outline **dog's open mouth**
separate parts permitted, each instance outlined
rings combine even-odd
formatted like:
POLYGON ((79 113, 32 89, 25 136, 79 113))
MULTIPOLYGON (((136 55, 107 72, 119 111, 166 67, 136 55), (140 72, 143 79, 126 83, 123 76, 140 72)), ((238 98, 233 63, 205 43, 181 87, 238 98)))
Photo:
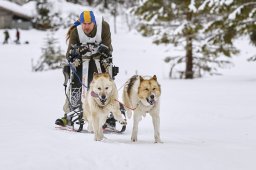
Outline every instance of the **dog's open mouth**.
POLYGON ((100 98, 100 101, 102 105, 106 105, 105 104, 107 100, 107 98, 104 99, 100 98))
POLYGON ((106 104, 107 98, 106 96, 102 96, 100 97, 99 97, 101 104, 104 105, 106 104))
POLYGON ((155 104, 155 100, 151 98, 149 99, 150 98, 146 98, 147 101, 150 105, 154 105, 155 104))

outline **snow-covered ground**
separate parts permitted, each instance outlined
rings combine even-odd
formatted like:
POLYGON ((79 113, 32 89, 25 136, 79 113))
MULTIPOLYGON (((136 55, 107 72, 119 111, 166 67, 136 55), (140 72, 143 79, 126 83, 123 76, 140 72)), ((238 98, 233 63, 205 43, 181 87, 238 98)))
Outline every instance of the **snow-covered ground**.
MULTIPOLYGON (((41 54, 41 49, 44 45, 45 32, 33 30, 27 31, 21 30, 21 43, 28 40, 30 44, 14 45, 16 44, 0 45, 0 75, 1 79, 0 90, 1 97, 0 108, 0 168, 6 170, 53 170, 58 169, 69 170, 122 170, 151 170, 155 169, 168 170, 256 170, 256 164, 255 160, 256 154, 256 89, 256 70, 255 63, 249 63, 245 60, 256 52, 256 48, 249 45, 246 38, 237 41, 237 45, 241 50, 241 54, 233 59, 235 66, 229 69, 220 71, 225 75, 192 80, 170 80, 166 78, 168 74, 167 66, 163 63, 164 49, 151 44, 151 40, 143 38, 136 34, 123 31, 119 28, 118 34, 113 34, 114 58, 114 63, 120 67, 120 73, 116 78, 117 88, 121 87, 130 76, 136 73, 146 75, 157 75, 162 88, 161 109, 161 136, 164 144, 153 144, 153 129, 150 116, 145 117, 139 125, 138 142, 133 144, 130 140, 132 121, 128 120, 127 130, 122 134, 104 134, 108 139, 97 143, 93 139, 93 134, 62 131, 55 128, 54 121, 63 115, 62 108, 65 97, 64 92, 62 71, 58 70, 36 73, 31 71, 31 58, 35 61, 41 54)), ((65 37, 66 30, 60 30, 56 33, 63 50, 66 50, 65 37)), ((15 30, 10 31, 12 40, 14 40, 15 30)), ((0 39, 3 40, 3 30, 0 30, 0 39)), ((121 97, 122 90, 118 93, 121 97)))

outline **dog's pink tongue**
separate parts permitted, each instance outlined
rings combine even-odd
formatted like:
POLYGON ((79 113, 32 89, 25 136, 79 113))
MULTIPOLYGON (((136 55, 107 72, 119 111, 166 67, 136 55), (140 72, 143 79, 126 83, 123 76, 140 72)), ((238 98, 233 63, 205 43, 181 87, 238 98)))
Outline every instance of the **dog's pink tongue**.
POLYGON ((93 91, 91 91, 91 96, 94 97, 98 97, 98 95, 93 91))

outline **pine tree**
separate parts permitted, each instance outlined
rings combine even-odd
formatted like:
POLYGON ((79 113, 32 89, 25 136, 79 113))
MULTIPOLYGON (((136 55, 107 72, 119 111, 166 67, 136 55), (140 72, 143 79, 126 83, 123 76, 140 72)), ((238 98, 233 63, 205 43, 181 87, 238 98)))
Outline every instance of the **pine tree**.
MULTIPOLYGON (((235 0, 233 4, 234 8, 230 14, 229 17, 230 26, 231 25, 236 28, 235 29, 234 31, 236 34, 243 35, 249 35, 250 39, 252 45, 256 46, 256 23, 255 25, 256 19, 256 4, 255 0, 235 0)), ((248 61, 256 61, 256 53, 255 55, 248 58, 248 61)))
POLYGON ((88 3, 91 7, 93 5, 94 1, 95 0, 88 0, 88 3))
POLYGON ((79 2, 79 0, 65 0, 68 2, 75 3, 73 4, 78 4, 79 2))
POLYGON ((102 10, 107 9, 109 8, 109 4, 113 1, 109 0, 95 0, 95 6, 103 5, 101 6, 103 7, 102 10))
POLYGON ((34 20, 35 26, 36 29, 40 29, 43 30, 51 28, 51 22, 49 14, 50 12, 50 7, 47 1, 48 0, 38 0, 36 4, 36 9, 38 14, 37 16, 34 20))
MULTIPOLYGON (((236 27, 236 30, 235 30, 237 34, 246 34, 253 35, 252 34, 256 29, 256 23, 255 25, 256 17, 256 4, 255 0, 234 0, 233 4, 232 2, 232 8, 233 6, 231 13, 229 14, 228 23, 229 21, 231 25, 236 27)), ((251 40, 255 42, 255 38, 254 40, 252 35, 251 39, 251 40)))
POLYGON ((154 43, 159 44, 173 44, 177 50, 183 50, 185 52, 175 56, 170 56, 166 57, 165 61, 171 64, 170 77, 175 77, 175 69, 179 76, 179 77, 189 79, 202 76, 203 73, 207 72, 210 74, 218 74, 217 70, 219 67, 223 67, 230 63, 227 57, 231 57, 233 55, 238 53, 238 51, 233 45, 233 39, 240 34, 236 34, 235 30, 236 26, 235 24, 229 24, 228 21, 230 14, 235 3, 231 0, 227 1, 223 0, 187 0, 181 1, 175 0, 171 1, 167 0, 146 0, 141 3, 141 5, 133 9, 133 13, 140 17, 139 32, 140 30, 144 36, 154 36, 154 43))
POLYGON ((117 26, 116 19, 117 21, 117 16, 125 16, 125 18, 127 22, 128 27, 130 28, 130 25, 129 25, 127 13, 126 14, 127 9, 135 5, 139 0, 94 0, 94 6, 97 6, 101 12, 102 11, 104 13, 108 13, 112 15, 114 18, 114 33, 117 33, 117 26))
MULTIPOLYGON (((57 30, 58 29, 62 26, 65 27, 70 26, 70 23, 67 24, 66 21, 67 21, 75 15, 71 13, 67 18, 63 19, 61 15, 57 12, 54 12, 53 3, 53 1, 43 0, 38 0, 36 4, 37 15, 38 16, 34 18, 34 27, 37 29, 44 30, 53 29, 57 30)), ((76 16, 77 18, 77 15, 76 16)))
POLYGON ((46 39, 45 47, 42 48, 42 54, 37 63, 35 66, 32 66, 32 70, 35 71, 40 71, 51 70, 61 68, 61 63, 64 62, 65 58, 65 55, 63 55, 60 46, 55 45, 58 43, 58 42, 56 38, 54 38, 54 31, 51 31, 49 35, 48 33, 46 39))
POLYGON ((65 1, 70 2, 75 4, 86 5, 84 4, 88 5, 87 4, 91 6, 94 2, 94 0, 85 0, 87 1, 81 0, 67 0, 65 1))

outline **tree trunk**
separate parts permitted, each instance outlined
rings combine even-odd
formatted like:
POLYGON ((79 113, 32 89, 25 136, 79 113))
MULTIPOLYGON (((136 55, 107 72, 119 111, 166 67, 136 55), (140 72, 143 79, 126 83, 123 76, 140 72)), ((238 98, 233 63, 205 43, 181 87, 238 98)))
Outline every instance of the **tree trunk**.
POLYGON ((93 6, 92 5, 94 1, 95 0, 88 0, 88 1, 89 6, 93 6))
POLYGON ((186 54, 186 66, 185 75, 185 79, 193 79, 193 60, 192 45, 192 38, 190 37, 191 38, 187 38, 186 54))
POLYGON ((115 0, 115 3, 113 11, 114 21, 114 33, 117 34, 117 26, 115 25, 117 25, 116 21, 117 17, 117 0, 115 0))
MULTIPOLYGON (((193 33, 189 33, 187 34, 186 43, 187 43, 186 46, 186 66, 185 75, 185 79, 193 79, 193 53, 192 51, 193 47, 191 34, 193 33)), ((187 15, 187 19, 190 23, 192 19, 192 12, 188 12, 187 15)))
POLYGON ((108 0, 104 0, 104 5, 103 5, 105 9, 108 9, 108 0))

